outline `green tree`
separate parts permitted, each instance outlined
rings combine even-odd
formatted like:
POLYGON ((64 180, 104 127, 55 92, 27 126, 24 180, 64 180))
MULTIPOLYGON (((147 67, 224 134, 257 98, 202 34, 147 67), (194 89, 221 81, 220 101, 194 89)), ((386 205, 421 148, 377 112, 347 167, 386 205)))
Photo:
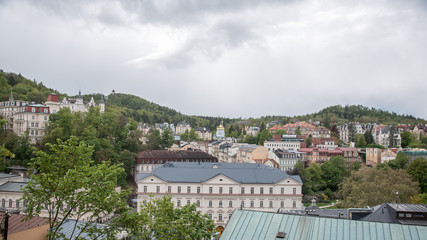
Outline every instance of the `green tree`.
POLYGON ((369 129, 369 132, 367 129, 364 134, 365 141, 367 145, 374 143, 374 140, 372 134, 372 129, 369 129))
POLYGON ((325 180, 326 186, 326 187, 330 188, 332 191, 336 191, 338 189, 338 185, 344 178, 348 176, 348 170, 346 169, 345 162, 344 158, 341 156, 333 156, 335 157, 331 157, 329 161, 325 162, 321 167, 322 173, 322 178, 324 182, 325 180))
POLYGON ((263 145, 265 140, 267 140, 271 138, 272 138, 272 134, 270 133, 268 129, 266 129, 262 130, 260 133, 259 132, 257 137, 258 139, 258 145, 263 145))
POLYGON ((411 163, 406 170, 408 174, 412 176, 413 180, 419 183, 420 191, 422 193, 427 193, 427 159, 421 158, 415 158, 411 163))
POLYGON ((306 138, 306 146, 309 147, 310 147, 312 143, 312 139, 310 136, 306 138))
POLYGON ((312 194, 319 191, 324 188, 326 184, 322 177, 323 173, 322 174, 322 169, 316 163, 312 163, 309 167, 304 170, 304 175, 306 182, 303 183, 307 185, 307 191, 306 193, 311 195, 312 194))
POLYGON ((412 133, 408 131, 405 131, 400 134, 401 138, 401 147, 404 148, 408 147, 415 139, 412 135, 412 133))
POLYGON ((356 133, 357 133, 355 124, 352 122, 350 122, 348 126, 349 136, 349 141, 352 142, 355 140, 356 133))
POLYGON ((378 205, 384 203, 396 201, 396 192, 398 192, 399 202, 406 203, 411 203, 411 197, 416 196, 418 191, 418 183, 412 181, 411 176, 407 174, 405 170, 381 169, 380 170, 373 168, 363 167, 356 172, 352 172, 350 176, 344 179, 342 183, 339 185, 338 196, 341 200, 338 207, 342 208, 355 207, 362 207, 378 205))
POLYGON ((125 217, 126 221, 135 223, 132 228, 129 228, 129 233, 137 239, 152 239, 165 240, 172 239, 195 240, 210 239, 215 231, 215 226, 214 221, 204 214, 197 210, 196 204, 189 204, 175 208, 170 196, 165 194, 162 198, 155 198, 151 195, 150 199, 142 204, 140 212, 135 214, 127 213, 125 217))
POLYGON ((273 134, 276 135, 286 135, 287 134, 285 130, 278 130, 273 134))
MULTIPOLYGON (((47 211, 48 215, 47 219, 49 224, 48 233, 48 239, 56 239, 61 236, 59 232, 64 221, 68 218, 72 218, 78 220, 86 220, 84 229, 95 234, 109 234, 104 231, 113 231, 118 230, 113 226, 103 229, 97 229, 90 222, 96 222, 98 218, 119 211, 128 209, 125 198, 130 192, 124 191, 117 192, 115 189, 118 177, 124 170, 118 165, 111 165, 106 162, 98 165, 93 165, 92 155, 93 149, 78 141, 77 137, 73 137, 64 142, 59 139, 57 144, 48 144, 49 152, 35 151, 36 158, 31 159, 31 167, 38 169, 38 174, 32 175, 31 180, 24 189, 24 194, 23 199, 26 203, 27 215, 25 219, 27 220, 34 216, 40 215, 42 211, 47 211)), ((72 236, 77 238, 80 236, 72 236)))
POLYGON ((191 129, 189 133, 189 135, 188 135, 190 140, 198 140, 198 136, 194 129, 191 129))
POLYGON ((355 144, 356 148, 365 148, 367 144, 365 138, 366 137, 362 134, 356 134, 355 139, 355 144))
POLYGON ((173 134, 172 136, 172 131, 169 129, 164 129, 162 134, 161 141, 161 148, 166 149, 171 147, 174 141, 173 134))
POLYGON ((301 135, 301 131, 300 126, 298 126, 295 132, 295 133, 297 136, 301 135))

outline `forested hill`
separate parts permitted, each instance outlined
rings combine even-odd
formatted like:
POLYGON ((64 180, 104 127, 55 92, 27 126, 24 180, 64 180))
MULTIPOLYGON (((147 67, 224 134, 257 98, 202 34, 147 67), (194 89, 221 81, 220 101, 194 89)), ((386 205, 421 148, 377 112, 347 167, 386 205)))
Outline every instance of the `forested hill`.
POLYGON ((189 123, 193 127, 197 127, 201 126, 206 127, 212 130, 218 126, 222 120, 226 123, 232 122, 232 119, 215 117, 199 116, 189 116, 167 107, 162 106, 133 95, 120 93, 118 94, 111 94, 108 96, 107 107, 118 108, 125 116, 130 117, 137 121, 151 124, 168 122, 176 124, 184 120, 189 123))
POLYGON ((335 123, 337 124, 341 124, 352 121, 356 122, 365 123, 372 123, 395 124, 409 124, 413 125, 419 123, 426 123, 426 120, 420 118, 416 118, 410 115, 400 115, 394 112, 390 112, 379 109, 371 108, 360 105, 347 105, 343 106, 339 105, 327 107, 316 113, 299 116, 296 118, 306 120, 310 119, 322 122, 325 126, 330 127, 328 126, 335 123))
MULTIPOLYGON (((234 127, 247 125, 260 126, 265 125, 268 121, 279 120, 283 124, 302 120, 307 121, 320 121, 324 126, 329 127, 335 124, 340 124, 351 121, 355 121, 363 123, 380 123, 391 124, 404 123, 413 125, 421 122, 426 123, 426 120, 406 115, 401 115, 378 109, 357 105, 343 106, 339 105, 328 107, 316 113, 309 114, 298 116, 267 116, 256 119, 252 118, 245 120, 203 116, 192 116, 183 114, 173 109, 156 104, 137 96, 121 93, 110 94, 106 102, 107 110, 119 111, 125 116, 140 122, 151 124, 167 122, 176 124, 184 120, 189 123, 193 128, 203 126, 214 131, 223 119, 225 125, 229 126, 234 125, 234 127)), ((11 90, 16 100, 23 100, 37 103, 41 103, 46 101, 48 94, 52 93, 56 93, 60 99, 68 96, 53 89, 45 86, 42 82, 27 79, 20 74, 11 73, 7 73, 0 70, 0 101, 8 100, 11 90)), ((89 101, 90 97, 94 97, 96 102, 100 100, 102 94, 88 94, 83 96, 85 101, 89 101)))

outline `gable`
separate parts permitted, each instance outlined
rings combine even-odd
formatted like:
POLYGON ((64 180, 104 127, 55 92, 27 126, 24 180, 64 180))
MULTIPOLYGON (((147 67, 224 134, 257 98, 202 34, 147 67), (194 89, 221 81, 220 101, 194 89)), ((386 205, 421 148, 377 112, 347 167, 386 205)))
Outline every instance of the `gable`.
POLYGON ((161 179, 153 175, 147 175, 147 176, 137 181, 138 184, 147 183, 151 183, 149 184, 154 183, 152 184, 157 183, 164 183, 166 182, 161 179))
POLYGON ((230 178, 222 174, 219 174, 207 180, 203 183, 210 184, 236 184, 237 182, 230 178))

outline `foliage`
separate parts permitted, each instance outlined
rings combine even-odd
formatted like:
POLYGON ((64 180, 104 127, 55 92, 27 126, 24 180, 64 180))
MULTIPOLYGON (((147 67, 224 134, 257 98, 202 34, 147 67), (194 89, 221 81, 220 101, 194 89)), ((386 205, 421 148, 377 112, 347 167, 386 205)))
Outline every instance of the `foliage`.
POLYGON ((341 200, 339 207, 345 208, 352 207, 361 207, 372 206, 388 202, 392 202, 396 201, 396 191, 399 195, 399 202, 406 203, 411 203, 411 196, 417 195, 418 189, 418 184, 412 181, 411 176, 407 174, 404 170, 382 169, 379 170, 374 168, 363 167, 356 172, 352 172, 350 176, 344 179, 342 183, 339 186, 338 195, 341 200))
POLYGON ((338 188, 338 184, 348 175, 348 172, 345 165, 345 161, 343 157, 341 156, 333 156, 335 157, 331 157, 329 161, 325 162, 321 167, 322 173, 322 177, 323 181, 325 181, 327 187, 335 192, 338 188))
POLYGON ((276 135, 286 135, 287 134, 285 130, 280 130, 282 129, 278 130, 273 134, 276 135))
POLYGON ((372 148, 387 149, 385 147, 379 144, 373 143, 369 144, 365 147, 368 148, 372 148))
POLYGON ((396 158, 387 162, 382 163, 377 165, 376 168, 379 169, 386 169, 390 168, 395 169, 404 169, 406 168, 409 161, 408 157, 402 152, 398 152, 396 158))
POLYGON ((156 198, 151 195, 150 199, 142 204, 141 209, 138 213, 126 213, 124 219, 128 222, 134 222, 133 227, 128 229, 130 234, 134 236, 137 239, 156 239, 160 240, 175 239, 186 239, 190 240, 197 239, 210 239, 215 230, 215 226, 213 220, 208 217, 207 214, 202 215, 200 211, 197 211, 197 207, 196 204, 188 204, 181 207, 174 208, 174 204, 169 195, 165 195, 161 198, 156 198))
POLYGON ((171 135, 171 131, 167 129, 164 129, 162 135, 158 129, 155 129, 148 137, 148 143, 146 147, 147 149, 145 150, 163 150, 172 146, 173 142, 173 136, 171 135))
POLYGON ((356 134, 355 137, 355 147, 358 148, 365 148, 367 144, 366 139, 365 141, 365 136, 362 134, 356 134))
POLYGON ((367 145, 374 144, 374 140, 372 134, 372 129, 369 129, 369 131, 365 131, 364 136, 366 144, 367 145))
POLYGON ((427 203, 427 193, 422 193, 415 196, 411 197, 411 203, 416 204, 422 204, 426 205, 427 203))
MULTIPOLYGON (((31 167, 38 169, 38 174, 32 176, 32 179, 24 189, 24 194, 23 199, 26 203, 27 215, 25 219, 27 220, 34 216, 40 215, 42 211, 47 211, 49 227, 48 234, 48 239, 55 239, 61 236, 59 232, 64 221, 69 218, 91 222, 97 221, 101 216, 112 214, 116 211, 128 209, 124 200, 129 191, 115 191, 117 179, 124 170, 118 164, 110 164, 106 162, 97 165, 93 165, 92 155, 93 147, 89 147, 75 137, 71 137, 70 139, 64 142, 59 139, 57 144, 47 144, 49 148, 49 152, 35 151, 36 157, 31 160, 31 167)), ((102 231, 111 231, 115 228, 95 229, 91 228, 91 232, 106 233, 102 231)))
POLYGON ((265 140, 267 140, 273 137, 272 136, 272 135, 268 129, 266 129, 262 130, 260 133, 259 132, 257 137, 258 139, 258 145, 263 145, 265 140))
POLYGON ((312 194, 319 191, 324 188, 326 184, 322 177, 322 169, 315 163, 311 163, 311 164, 308 168, 304 169, 303 173, 305 181, 303 186, 305 186, 306 187, 302 190, 305 190, 304 194, 312 194))
POLYGON ((419 183, 420 191, 422 193, 427 193, 427 159, 421 158, 415 158, 411 163, 406 170, 408 174, 412 176, 413 180, 419 183))
POLYGON ((306 147, 310 147, 312 143, 312 138, 311 137, 307 137, 306 140, 306 147))

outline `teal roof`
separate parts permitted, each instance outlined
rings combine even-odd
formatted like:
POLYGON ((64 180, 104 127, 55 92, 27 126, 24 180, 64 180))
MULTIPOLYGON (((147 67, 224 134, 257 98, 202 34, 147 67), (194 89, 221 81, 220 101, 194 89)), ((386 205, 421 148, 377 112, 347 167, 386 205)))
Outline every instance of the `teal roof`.
POLYGON ((297 239, 302 240, 306 239, 321 240, 344 240, 348 239, 355 240, 398 240, 402 239, 417 240, 427 239, 427 226, 419 226, 395 224, 339 219, 325 218, 293 215, 244 210, 235 210, 222 235, 220 240, 257 239, 287 240, 292 239, 297 239), (278 232, 285 232, 285 238, 276 238, 278 232))

